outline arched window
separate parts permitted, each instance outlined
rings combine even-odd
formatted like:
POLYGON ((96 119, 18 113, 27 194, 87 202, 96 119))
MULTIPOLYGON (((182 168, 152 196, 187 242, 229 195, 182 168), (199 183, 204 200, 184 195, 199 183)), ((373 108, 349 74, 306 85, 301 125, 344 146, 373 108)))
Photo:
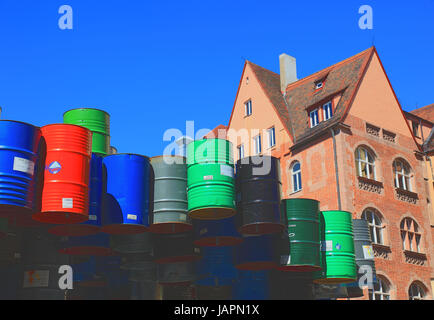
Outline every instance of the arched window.
POLYGON ((393 167, 395 178, 395 187, 398 188, 409 191, 412 191, 412 181, 411 168, 407 162, 401 159, 398 159, 393 162, 393 167))
POLYGON ((374 289, 369 289, 369 299, 372 300, 390 300, 390 285, 389 281, 384 278, 385 277, 377 276, 377 281, 374 285, 374 289))
POLYGON ((416 282, 413 282, 410 287, 409 290, 409 299, 412 300, 424 300, 426 294, 424 288, 416 282))
POLYGON ((358 147, 356 150, 355 154, 356 162, 356 167, 358 175, 358 176, 363 177, 374 180, 376 180, 375 163, 375 157, 372 152, 365 147, 358 147))
POLYGON ((301 190, 302 190, 301 168, 301 166, 299 162, 296 162, 292 165, 291 170, 292 182, 293 188, 293 192, 297 192, 301 190))
POLYGON ((382 222, 382 220, 379 214, 376 210, 369 208, 362 213, 362 219, 366 220, 368 223, 370 231, 371 237, 372 242, 378 244, 384 244, 383 236, 383 232, 384 226, 382 222))
POLYGON ((419 232, 418 224, 414 220, 410 218, 404 218, 401 223, 400 227, 401 231, 401 235, 403 250, 411 251, 416 252, 421 252, 421 235, 419 232))

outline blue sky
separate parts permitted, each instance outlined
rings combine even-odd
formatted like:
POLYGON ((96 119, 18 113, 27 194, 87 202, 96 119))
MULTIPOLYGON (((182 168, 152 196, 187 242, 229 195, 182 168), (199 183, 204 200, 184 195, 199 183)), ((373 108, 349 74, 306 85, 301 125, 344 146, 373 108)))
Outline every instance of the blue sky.
POLYGON ((40 126, 62 122, 62 113, 72 108, 91 107, 104 109, 111 114, 111 127, 112 144, 121 152, 139 153, 150 156, 160 155, 168 142, 163 141, 164 130, 171 128, 185 129, 185 120, 195 120, 195 128, 213 128, 220 123, 227 124, 233 104, 245 59, 279 73, 278 56, 284 52, 296 57, 299 79, 367 49, 374 43, 404 110, 408 111, 434 102, 433 78, 434 68, 434 0, 402 1, 259 1, 129 1, 111 0, 101 1, 67 0, 59 1, 1 0, 0 5, 0 104, 3 108, 2 118, 24 121, 40 126), (374 13, 374 30, 362 30, 358 27, 359 7, 365 4, 371 5, 374 13), (73 30, 62 30, 58 28, 59 7, 66 4, 73 8, 73 30))

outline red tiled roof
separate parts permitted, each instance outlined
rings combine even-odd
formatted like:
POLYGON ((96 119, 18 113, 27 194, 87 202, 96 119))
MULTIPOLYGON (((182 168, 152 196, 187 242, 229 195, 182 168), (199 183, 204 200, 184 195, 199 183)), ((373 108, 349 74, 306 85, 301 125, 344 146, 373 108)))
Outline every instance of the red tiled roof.
POLYGON ((219 125, 208 133, 202 138, 208 139, 212 138, 227 139, 227 127, 223 125, 219 125))
POLYGON ((282 95, 280 85, 280 79, 279 75, 275 73, 249 62, 261 85, 275 107, 279 116, 282 120, 297 144, 309 137, 343 120, 352 101, 355 93, 364 74, 367 64, 376 48, 372 47, 354 56, 293 83, 286 88, 285 96, 282 95), (321 123, 314 128, 310 128, 308 114, 306 109, 333 97, 338 94, 343 94, 335 109, 333 117, 329 120, 321 123), (326 80, 324 86, 321 90, 315 92, 315 82, 326 76, 326 80))
POLYGON ((434 122, 434 104, 432 104, 430 105, 416 109, 412 111, 410 111, 410 113, 426 120, 431 121, 429 122, 434 122))

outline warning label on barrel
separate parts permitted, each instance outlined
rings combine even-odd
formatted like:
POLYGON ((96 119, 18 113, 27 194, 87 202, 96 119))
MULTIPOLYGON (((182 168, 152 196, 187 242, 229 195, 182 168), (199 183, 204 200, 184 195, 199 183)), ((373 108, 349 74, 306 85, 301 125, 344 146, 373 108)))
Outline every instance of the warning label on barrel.
POLYGON ((93 221, 97 221, 97 216, 95 215, 89 215, 89 220, 93 221))
POLYGON ((32 271, 25 271, 24 274, 23 288, 47 287, 48 287, 49 283, 49 270, 34 270, 32 271))
POLYGON ((374 259, 374 255, 372 246, 370 245, 364 245, 363 248, 364 258, 367 259, 372 260, 374 259))
POLYGON ((220 168, 220 174, 226 176, 228 176, 232 178, 234 177, 234 171, 232 167, 227 165, 221 165, 220 168))
POLYGON ((199 234, 202 235, 208 232, 207 228, 204 228, 200 230, 199 234))
POLYGON ((333 241, 329 240, 327 241, 321 241, 321 251, 333 251, 333 241))
POLYGON ((213 175, 209 175, 207 176, 203 176, 203 180, 213 180, 213 175))
POLYGON ((32 175, 34 174, 34 162, 31 161, 23 158, 18 157, 14 157, 13 168, 14 171, 17 171, 26 173, 32 175))
POLYGON ((127 216, 128 221, 129 220, 137 220, 137 215, 129 214, 127 216))
POLYGON ((73 199, 71 198, 62 198, 62 208, 66 209, 70 208, 73 208, 73 199))

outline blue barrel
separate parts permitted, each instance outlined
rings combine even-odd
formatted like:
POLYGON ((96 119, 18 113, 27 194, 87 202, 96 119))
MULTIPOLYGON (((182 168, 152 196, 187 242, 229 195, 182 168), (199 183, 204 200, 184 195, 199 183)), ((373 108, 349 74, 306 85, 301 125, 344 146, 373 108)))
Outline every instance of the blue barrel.
POLYGON ((18 215, 31 214, 35 211, 40 204, 40 194, 38 186, 38 176, 42 170, 39 155, 40 148, 42 147, 41 140, 41 132, 39 128, 29 124, 15 121, 4 120, 0 120, 0 215, 9 217, 18 215))
POLYGON ((103 163, 107 176, 107 192, 105 196, 102 223, 102 231, 111 234, 132 234, 145 232, 149 226, 150 196, 150 187, 153 183, 151 180, 151 170, 150 161, 148 157, 140 155, 128 154, 117 154, 104 157, 103 163))
POLYGON ((22 274, 17 266, 18 265, 11 265, 7 266, 1 266, 0 269, 0 300, 17 300, 18 296, 19 287, 19 283, 22 277, 22 274))
POLYGON ((195 239, 194 244, 198 246, 234 246, 240 244, 243 240, 242 236, 237 230, 238 214, 232 217, 219 220, 199 220, 197 219, 193 220, 193 224, 195 239))
POLYGON ((109 235, 101 233, 97 234, 88 236, 78 237, 64 237, 62 244, 62 248, 58 251, 61 253, 70 255, 97 256, 105 256, 112 255, 113 251, 110 247, 110 240, 109 235))
POLYGON ((233 300, 266 300, 270 299, 271 290, 270 283, 269 279, 270 275, 268 271, 239 271, 238 278, 234 285, 233 292, 233 300))
POLYGON ((237 270, 234 265, 235 251, 234 247, 205 247, 201 248, 202 258, 201 260, 197 262, 196 271, 198 278, 195 284, 202 286, 231 286, 237 277, 237 270))
POLYGON ((71 266, 73 270, 73 274, 74 286, 89 287, 102 287, 106 285, 105 281, 101 276, 97 274, 96 269, 97 271, 96 262, 96 257, 92 256, 85 260, 77 263, 73 263, 71 266))
POLYGON ((255 271, 276 269, 279 265, 278 251, 276 246, 277 242, 276 236, 272 235, 263 235, 261 236, 245 236, 242 244, 236 247, 236 268, 240 270, 248 270, 255 271))
POLYGON ((90 164, 89 200, 89 216, 88 221, 82 223, 76 224, 58 225, 51 228, 47 231, 53 234, 64 236, 82 236, 93 235, 99 233, 101 228, 101 222, 102 204, 104 185, 103 180, 103 157, 93 152, 90 164))

